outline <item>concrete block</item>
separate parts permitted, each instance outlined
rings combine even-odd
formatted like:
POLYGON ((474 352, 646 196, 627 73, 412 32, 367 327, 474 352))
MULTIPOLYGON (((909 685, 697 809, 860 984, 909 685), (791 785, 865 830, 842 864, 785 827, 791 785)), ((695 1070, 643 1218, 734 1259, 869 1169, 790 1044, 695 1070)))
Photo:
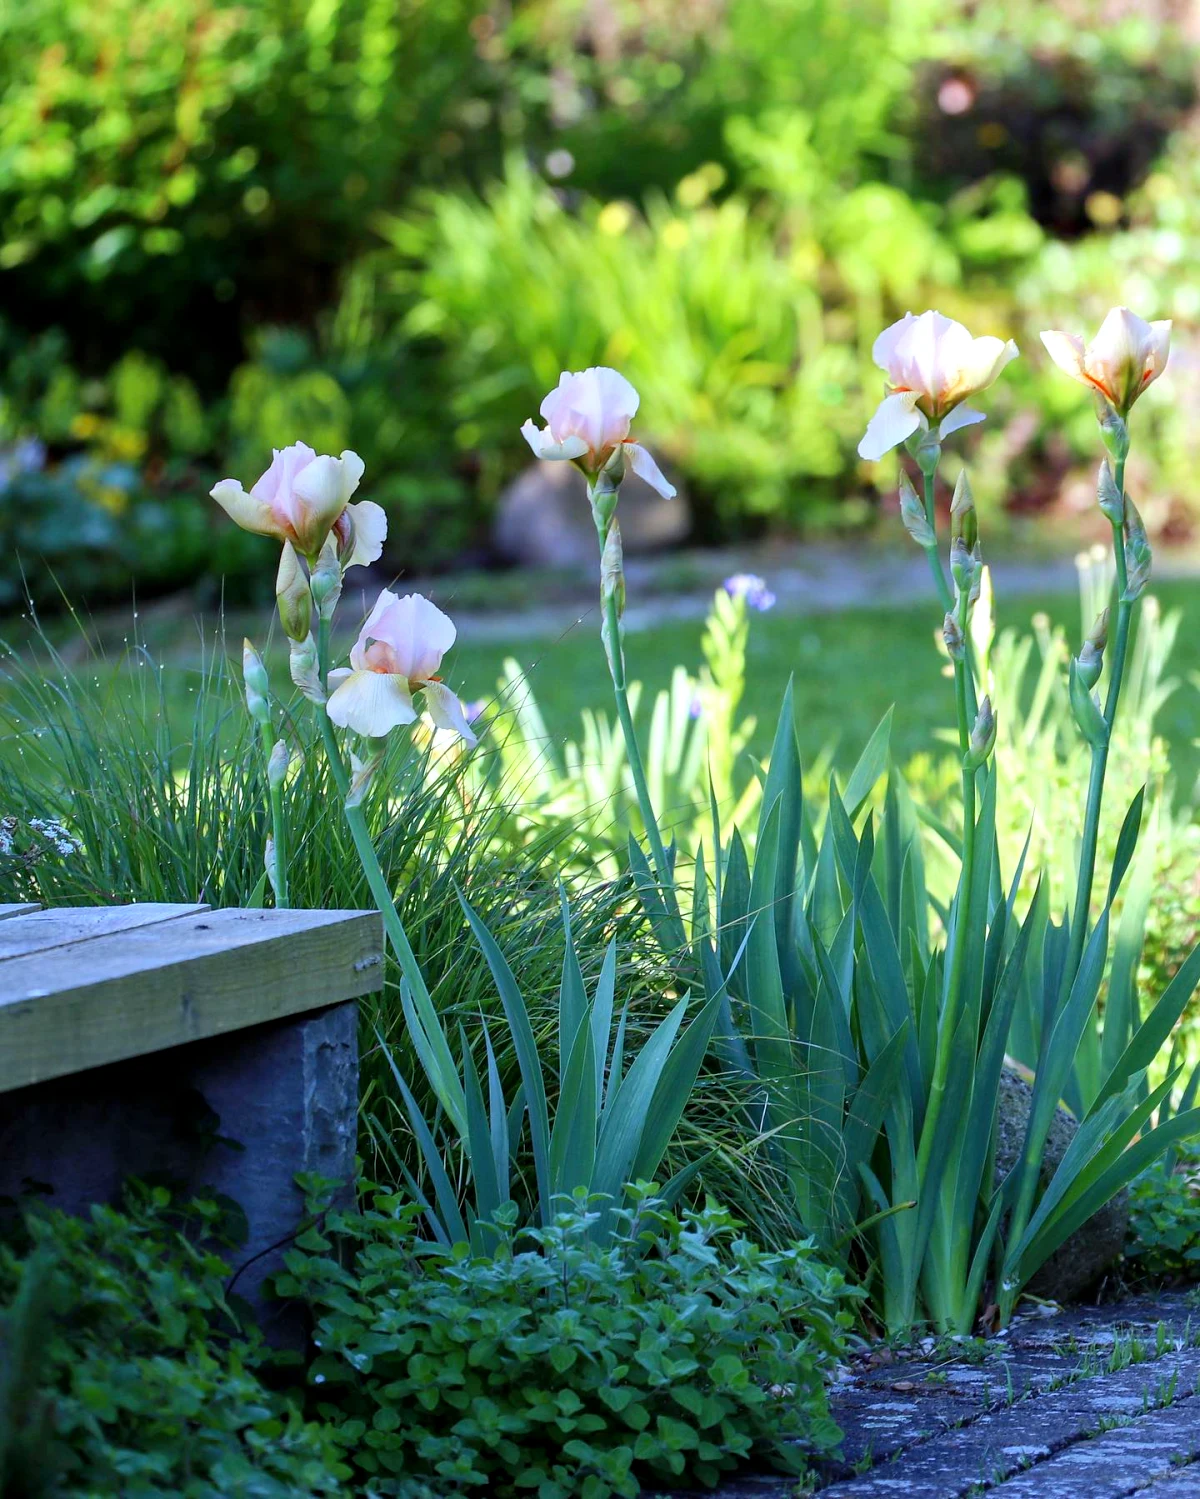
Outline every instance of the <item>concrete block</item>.
POLYGON ((233 1199, 245 1213, 248 1239, 232 1256, 234 1293, 250 1302, 275 1341, 294 1341, 295 1331, 263 1295, 263 1281, 280 1267, 282 1254, 303 1220, 303 1197, 293 1181, 297 1173, 315 1173, 344 1182, 347 1196, 353 1193, 358 1097, 357 1004, 351 1001, 0 1094, 0 1196, 16 1197, 33 1185, 50 1188, 49 1202, 75 1213, 86 1212, 91 1203, 119 1201, 122 1183, 131 1176, 167 1181, 185 1194, 207 1189, 233 1199))

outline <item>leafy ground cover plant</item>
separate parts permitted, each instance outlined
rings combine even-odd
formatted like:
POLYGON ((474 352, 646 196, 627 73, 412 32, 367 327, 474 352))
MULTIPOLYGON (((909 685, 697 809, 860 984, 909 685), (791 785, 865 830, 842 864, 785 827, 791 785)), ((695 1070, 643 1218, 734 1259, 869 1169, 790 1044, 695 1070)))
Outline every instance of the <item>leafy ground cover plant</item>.
POLYGON ((486 1255, 431 1245, 420 1236, 422 1209, 414 1200, 364 1186, 358 1211, 325 1213, 324 1183, 311 1181, 314 1225, 299 1238, 277 1287, 312 1312, 316 1347, 304 1364, 272 1354, 226 1301, 228 1203, 173 1200, 166 1188, 131 1185, 122 1209, 96 1207, 86 1220, 33 1205, 0 1236, 0 1484, 11 1499, 54 1499, 67 1493, 142 1499, 169 1493, 199 1499, 238 1494, 284 1499, 298 1494, 420 1499, 475 1492, 603 1496, 637 1494, 640 1480, 715 1484, 721 1475, 751 1459, 797 1473, 840 1439, 828 1409, 825 1378, 847 1349, 858 1294, 806 1244, 769 1254, 742 1236, 735 1219, 715 1206, 677 1218, 643 1188, 608 1246, 597 1246, 591 1228, 598 1202, 581 1193, 544 1227, 517 1236, 512 1212, 497 1218, 497 1245, 486 1255))
POLYGON ((1130 1268, 1147 1276, 1194 1280, 1200 1278, 1200 1150, 1193 1144, 1184 1144, 1172 1159, 1165 1158, 1153 1164, 1130 1187, 1130 1225, 1126 1256, 1130 1268))
POLYGON ((617 1210, 622 1230, 602 1247, 593 1232, 599 1202, 581 1194, 539 1228, 516 1235, 514 1214, 500 1214, 495 1253, 429 1247, 418 1239, 419 1207, 378 1191, 356 1213, 332 1213, 289 1254, 279 1290, 312 1308, 319 1354, 308 1372, 318 1413, 337 1425, 360 1478, 373 1494, 411 1499, 485 1491, 501 1498, 531 1491, 552 1499, 636 1496, 643 1484, 697 1483, 708 1487, 752 1457, 798 1474, 808 1457, 834 1448, 840 1435, 829 1415, 824 1377, 845 1350, 856 1298, 838 1271, 823 1266, 810 1242, 768 1254, 741 1236, 735 1220, 715 1206, 676 1218, 643 1187, 630 1208, 617 1210))
POLYGON ((16 1499, 49 1499, 66 1493, 144 1499, 168 1493, 199 1499, 237 1493, 292 1499, 297 1494, 340 1495, 349 1476, 336 1435, 304 1417, 298 1404, 263 1380, 268 1353, 252 1330, 240 1329, 225 1299, 226 1266, 212 1246, 220 1243, 227 1208, 206 1201, 175 1205, 164 1188, 133 1190, 123 1211, 96 1206, 87 1220, 35 1207, 24 1216, 23 1227, 0 1242, 0 1490, 16 1499))

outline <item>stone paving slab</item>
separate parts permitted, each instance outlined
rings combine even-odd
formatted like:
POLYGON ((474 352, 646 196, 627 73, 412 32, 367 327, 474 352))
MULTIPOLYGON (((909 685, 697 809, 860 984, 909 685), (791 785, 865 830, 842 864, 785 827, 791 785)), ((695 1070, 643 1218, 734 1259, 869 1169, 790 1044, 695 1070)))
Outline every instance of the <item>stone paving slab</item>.
POLYGON ((829 1499, 956 1499, 978 1490, 980 1485, 999 1486, 1015 1495, 1045 1494, 1048 1499, 1068 1499, 1133 1492, 1130 1483, 1103 1491, 1080 1479, 1071 1467, 1071 1454, 1096 1445, 1086 1440, 1112 1421, 1141 1423, 1146 1411, 1174 1392, 1177 1404, 1159 1413, 1171 1434, 1163 1436, 1162 1469, 1200 1453, 1200 1403, 1191 1398, 1200 1379, 1200 1349, 1185 1349, 1114 1373, 1082 1378, 1061 1388, 983 1412, 959 1427, 939 1433, 935 1440, 920 1440, 864 1475, 834 1483, 821 1491, 829 1499), (1050 1470, 1066 1464, 1063 1482, 1049 1481, 1050 1470))
POLYGON ((1193 1463, 1170 1474, 1153 1480, 1147 1487, 1138 1491, 1139 1495, 1149 1495, 1153 1499, 1200 1499, 1200 1464, 1193 1463))
POLYGON ((1106 1351, 1120 1340, 1136 1339, 1146 1356, 1154 1357, 1160 1346, 1171 1348, 1200 1334, 1200 1316, 1183 1295, 1131 1299, 1120 1307, 1075 1308, 1053 1317, 1028 1316, 1017 1321, 1005 1336, 991 1341, 985 1361, 941 1359, 900 1360, 866 1371, 833 1394, 833 1415, 845 1432, 842 1474, 870 1458, 877 1463, 974 1419, 996 1406, 1044 1394, 1075 1374, 1089 1360, 1102 1366, 1106 1351))
MULTIPOLYGON (((1179 1499, 1180 1490, 1166 1487, 1169 1481, 1179 1476, 1179 1463, 1193 1461, 1200 1453, 1200 1403, 1193 1395, 1162 1410, 1152 1412, 1126 1425, 1073 1445, 1044 1463, 998 1487, 1005 1499, 1106 1499, 1122 1499, 1138 1493, 1173 1494, 1173 1499, 1179 1499)), ((1200 1475, 1193 1471, 1190 1480, 1194 1492, 1200 1492, 1200 1475)))
MULTIPOLYGON (((967 1339, 960 1347, 926 1340, 915 1358, 878 1349, 873 1361, 852 1370, 831 1394, 831 1412, 845 1433, 841 1460, 824 1466, 819 1499, 960 1499, 995 1491, 1004 1499, 1117 1499, 1146 1494, 1152 1499, 1200 1499, 1200 1312, 1183 1293, 1131 1299, 1117 1306, 1075 1308, 1050 1316, 1027 1314, 986 1345, 967 1339)), ((781 1475, 746 1474, 722 1486, 715 1499, 792 1499, 795 1483, 781 1475)))

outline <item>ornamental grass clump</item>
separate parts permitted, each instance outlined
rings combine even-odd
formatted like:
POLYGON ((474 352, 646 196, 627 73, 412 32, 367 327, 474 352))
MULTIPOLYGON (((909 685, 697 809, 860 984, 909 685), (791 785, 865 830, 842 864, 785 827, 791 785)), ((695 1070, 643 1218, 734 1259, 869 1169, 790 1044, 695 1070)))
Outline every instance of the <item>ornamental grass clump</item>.
MULTIPOLYGON (((453 1035, 430 995, 362 812, 390 736, 424 716, 468 749, 477 732, 440 673, 456 629, 428 599, 382 591, 342 666, 333 661, 331 625, 347 569, 379 553, 384 527, 370 502, 349 503, 363 471, 356 459, 285 449, 249 496, 230 480, 213 491, 239 522, 283 542, 277 592, 295 684, 312 705, 329 775, 401 970, 401 1004, 411 1042, 441 1113, 430 1122, 382 1045, 422 1159, 426 1189, 400 1164, 435 1239, 484 1252, 518 1194, 541 1230, 576 1192, 602 1200, 588 1233, 610 1242, 632 1178, 657 1174, 701 1076, 721 1069, 733 1101, 714 1148, 764 1156, 792 1227, 865 1281, 878 1322, 902 1334, 921 1322, 963 1333, 981 1314, 1006 1324, 1027 1282, 1057 1248, 1166 1147, 1200 1129, 1200 1109, 1169 1110, 1178 1066, 1152 1089, 1146 1077, 1200 979, 1200 951, 1187 959, 1155 1005, 1143 1008, 1135 990, 1146 909, 1140 886, 1110 943, 1113 909, 1136 851, 1144 797, 1133 797, 1096 911, 1097 849, 1107 767, 1135 610, 1151 571, 1150 541, 1125 484, 1131 407, 1166 365, 1170 331, 1118 308, 1093 343, 1047 334, 1047 348, 1095 391, 1100 433, 1109 456, 1099 471, 1098 502, 1113 531, 1116 596, 1096 617, 1070 664, 1065 691, 1090 761, 1070 908, 1056 915, 1044 879, 1023 899, 1026 853, 1005 871, 997 838, 996 708, 974 628, 986 580, 980 526, 965 468, 953 488, 948 538, 939 533, 934 497, 944 441, 984 417, 964 403, 996 381, 1017 350, 933 312, 903 318, 876 341, 888 390, 862 441, 866 459, 905 445, 923 481, 923 495, 902 476, 901 517, 930 562, 951 666, 962 801, 961 838, 940 827, 959 867, 953 898, 943 906, 926 887, 923 820, 889 761, 890 713, 870 740, 852 775, 817 808, 805 795, 789 683, 758 799, 755 838, 722 826, 731 751, 715 740, 707 837, 687 864, 664 834, 634 724, 624 641, 625 580, 618 514, 620 487, 630 469, 666 495, 672 487, 630 432, 639 396, 619 373, 599 367, 564 375, 522 432, 540 458, 574 463, 583 471, 600 554, 601 633, 638 821, 625 846, 629 875, 667 969, 663 1010, 632 1039, 628 1007, 615 1008, 615 949, 588 990, 564 898, 556 1053, 515 964, 464 898, 462 913, 491 972, 508 1035, 486 1021, 453 1035), (1016 1165, 997 1176, 997 1119, 1003 1072, 1015 1033, 1036 1077, 1016 1165), (1048 1183, 1040 1170, 1052 1122, 1062 1099, 1074 1105, 1078 1132, 1048 1183), (514 1093, 496 1060, 507 1046, 521 1083, 514 1093)), ((288 897, 284 783, 293 772, 256 653, 246 651, 247 704, 259 728, 274 826, 265 868, 280 904, 288 897)), ((703 1152, 662 1189, 671 1200, 706 1169, 703 1152)), ((767 601, 756 580, 733 579, 730 599, 767 601)))
MULTIPOLYGON (((276 602, 289 640, 292 682, 313 706, 327 769, 401 973, 400 1000, 409 1039, 443 1118, 429 1122, 382 1033, 376 1038, 424 1166, 428 1195, 402 1159, 399 1171, 421 1204, 432 1236, 446 1246, 467 1242, 480 1254, 495 1241, 494 1222, 518 1192, 516 1164, 527 1123, 533 1166, 531 1218, 545 1227, 559 1203, 580 1191, 603 1203, 589 1230, 601 1242, 610 1235, 629 1181, 658 1173, 704 1060, 720 1000, 712 995, 684 1027, 690 997, 676 995, 641 1044, 628 1005, 617 1002, 617 948, 611 941, 590 995, 573 940, 567 898, 562 894, 563 963, 558 1000, 557 1055, 553 1058, 532 1024, 533 1007, 495 937, 460 890, 460 907, 494 980, 521 1083, 507 1096, 487 1018, 477 1021, 483 1056, 478 1058, 461 1018, 454 1038, 433 1000, 375 847, 362 803, 384 763, 389 737, 418 721, 417 694, 432 726, 473 747, 478 740, 459 698, 441 678, 442 661, 457 639, 453 622, 427 598, 382 590, 360 627, 345 667, 333 665, 332 624, 347 569, 378 557, 387 525, 372 502, 348 503, 364 470, 353 452, 334 460, 298 444, 282 452, 248 496, 232 479, 217 485, 212 494, 239 524, 283 542, 276 602), (469 1166, 469 1190, 456 1186, 448 1156, 460 1150, 469 1166)), ((534 434, 529 439, 612 464, 629 460, 656 474, 652 458, 627 439, 626 382, 585 381, 578 399, 586 409, 582 418, 571 404, 546 409, 559 437, 534 434), (603 403, 612 397, 620 408, 614 420, 603 403)), ((266 844, 265 867, 278 905, 286 904, 288 832, 282 788, 292 757, 285 739, 273 740, 273 711, 262 657, 246 642, 243 667, 248 712, 262 732, 273 831, 266 844)), ((662 1186, 664 1200, 672 1203, 697 1172, 693 1165, 662 1186)))

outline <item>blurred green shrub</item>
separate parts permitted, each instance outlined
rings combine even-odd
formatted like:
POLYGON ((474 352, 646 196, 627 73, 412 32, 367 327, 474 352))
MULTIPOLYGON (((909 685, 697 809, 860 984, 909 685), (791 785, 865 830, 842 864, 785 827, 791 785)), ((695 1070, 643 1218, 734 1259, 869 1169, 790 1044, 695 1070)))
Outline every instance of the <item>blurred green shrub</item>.
POLYGON ((364 239, 370 214, 393 196, 397 179, 437 176, 455 99, 470 98, 482 66, 469 25, 477 8, 467 0, 415 0, 402 8, 369 0, 327 5, 300 0, 107 0, 33 0, 0 12, 0 269, 26 302, 22 314, 29 325, 49 306, 71 325, 90 358, 114 359, 135 328, 138 344, 219 382, 238 342, 242 316, 308 318, 327 301, 334 271, 364 239))
POLYGON ((385 225, 396 252, 393 285, 403 304, 403 329, 411 339, 436 339, 456 447, 481 452, 505 474, 523 454, 519 428, 563 370, 601 362, 621 367, 642 394, 639 431, 683 472, 709 530, 732 528, 746 512, 796 521, 834 499, 833 480, 842 479, 863 422, 862 367, 882 290, 917 299, 931 266, 951 278, 957 263, 904 196, 881 187, 838 195, 827 182, 812 183, 805 211, 820 214, 804 238, 793 233, 790 217, 758 212, 743 197, 714 198, 724 175, 714 164, 683 180, 673 198, 651 197, 644 213, 623 201, 581 203, 572 209, 519 159, 511 158, 505 179, 479 200, 443 191, 427 197, 418 211, 385 225), (844 242, 846 277, 839 279, 838 251, 844 242))
POLYGON ((494 497, 525 454, 516 429, 565 365, 619 363, 644 393, 644 430, 674 462, 694 500, 701 540, 774 525, 863 520, 891 472, 861 467, 853 449, 878 384, 868 353, 874 332, 904 308, 935 304, 976 326, 1016 336, 1028 355, 994 393, 989 425, 976 435, 981 503, 1015 494, 1030 509, 1056 496, 1085 449, 1087 401, 1039 360, 1035 333, 1045 325, 1090 326, 1114 300, 1176 319, 1175 399, 1152 402, 1137 487, 1157 491, 1146 513, 1153 530, 1185 528, 1197 440, 1184 413, 1194 380, 1184 350, 1200 326, 1200 306, 1182 267, 1198 237, 1195 146, 1182 131, 1152 167, 1191 96, 1190 53, 1166 22, 1131 10, 1101 27, 1074 24, 1043 0, 998 10, 920 0, 898 12, 881 0, 678 0, 586 6, 575 0, 524 0, 510 7, 464 0, 109 0, 34 0, 0 10, 0 276, 9 328, 0 335, 0 443, 35 435, 49 447, 47 472, 68 487, 48 507, 94 538, 91 596, 114 590, 132 566, 149 588, 240 563, 204 496, 214 477, 260 473, 270 448, 297 438, 356 448, 392 521, 392 561, 431 567, 483 548, 494 497), (166 509, 157 548, 134 544, 129 516, 104 519, 61 461, 135 465, 139 494, 166 509), (198 559, 193 540, 210 529, 214 555, 198 559))

